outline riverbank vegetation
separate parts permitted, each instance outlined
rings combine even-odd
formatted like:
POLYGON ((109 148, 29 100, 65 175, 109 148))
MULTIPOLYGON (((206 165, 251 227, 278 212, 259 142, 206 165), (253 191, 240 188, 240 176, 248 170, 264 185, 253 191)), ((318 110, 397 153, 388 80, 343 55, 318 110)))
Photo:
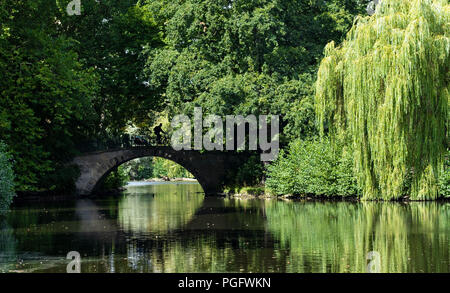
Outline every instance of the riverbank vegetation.
MULTIPOLYGON (((253 115, 279 114, 281 119, 280 156, 273 164, 263 164, 257 159, 249 160, 233 177, 229 191, 257 186, 258 194, 262 187, 277 195, 340 197, 358 196, 364 199, 433 199, 450 196, 448 161, 444 163, 445 152, 448 148, 449 94, 449 6, 446 0, 383 0, 372 17, 366 14, 367 0, 300 1, 296 0, 219 0, 111 0, 83 2, 81 16, 68 16, 65 9, 69 1, 24 0, 0 2, 0 139, 6 142, 14 162, 15 191, 69 193, 79 172, 67 164, 80 153, 114 147, 117 138, 132 135, 154 136, 153 127, 161 122, 169 137, 171 117, 180 114, 191 115, 194 107, 202 107, 204 115, 253 115)), ((140 180, 155 177, 190 177, 186 170, 172 162, 148 158, 122 165, 106 179, 105 185, 118 186, 129 180, 140 180)))
POLYGON ((66 165, 79 153, 88 150, 93 150, 108 143, 108 139, 122 132, 128 124, 145 120, 144 114, 162 105, 143 83, 140 77, 143 65, 140 58, 142 50, 162 45, 159 29, 147 12, 133 0, 83 1, 83 17, 67 16, 66 6, 70 1, 25 0, 21 1, 0 1, 0 95, 0 138, 6 142, 14 159, 15 187, 17 191, 33 192, 42 191, 68 192, 78 174, 66 165))
POLYGON ((440 176, 439 179, 439 188, 440 196, 444 198, 450 199, 450 152, 448 149, 446 154, 444 164, 443 171, 440 176))
POLYGON ((308 141, 296 140, 289 146, 287 151, 282 150, 277 161, 268 167, 268 171, 269 177, 266 181, 266 186, 270 192, 279 195, 287 195, 285 194, 332 197, 339 196, 343 197, 354 196, 360 194, 357 186, 356 177, 354 172, 352 150, 341 148, 337 150, 332 148, 331 143, 326 139, 320 140, 316 139, 308 141))
POLYGON ((414 200, 436 199, 439 195, 438 180, 443 170, 443 161, 448 142, 450 33, 449 28, 450 14, 448 1, 402 0, 383 0, 372 17, 359 17, 348 34, 346 40, 337 48, 333 41, 325 48, 325 56, 319 69, 316 87, 316 105, 320 127, 323 134, 325 123, 328 128, 328 132, 336 141, 349 140, 353 148, 356 174, 362 190, 363 199, 399 199, 407 189, 410 198, 414 200))

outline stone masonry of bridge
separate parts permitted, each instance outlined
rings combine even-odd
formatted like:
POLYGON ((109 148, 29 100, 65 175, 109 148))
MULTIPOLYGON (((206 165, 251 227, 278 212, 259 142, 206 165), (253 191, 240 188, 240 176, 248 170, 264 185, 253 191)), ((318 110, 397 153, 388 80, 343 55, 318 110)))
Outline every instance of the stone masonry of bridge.
POLYGON ((80 171, 80 175, 76 183, 76 190, 79 195, 88 195, 94 192, 102 180, 112 171, 119 166, 128 161, 139 158, 148 157, 159 157, 171 160, 186 168, 198 181, 202 187, 206 195, 213 195, 221 192, 225 183, 228 173, 238 169, 248 159, 249 153, 223 152, 216 151, 210 152, 201 152, 193 150, 188 150, 176 151, 170 147, 164 147, 150 146, 148 147, 135 147, 127 149, 120 149, 86 154, 75 158, 73 163, 79 167, 80 171))

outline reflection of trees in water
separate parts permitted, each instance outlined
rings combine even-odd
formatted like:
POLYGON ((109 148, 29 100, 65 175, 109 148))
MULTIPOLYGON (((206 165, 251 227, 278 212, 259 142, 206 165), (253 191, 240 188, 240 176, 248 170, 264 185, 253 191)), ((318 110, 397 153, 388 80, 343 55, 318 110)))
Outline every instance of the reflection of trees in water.
POLYGON ((262 220, 263 206, 262 201, 251 201, 225 200, 217 198, 205 198, 202 206, 189 223, 177 230, 159 239, 133 239, 128 242, 128 258, 133 260, 133 271, 171 272, 175 273, 188 272, 274 272, 283 271, 284 256, 273 251, 274 241, 266 231, 262 220))
POLYGON ((131 187, 128 189, 127 196, 122 199, 119 204, 119 211, 118 218, 120 225, 125 232, 138 233, 167 233, 168 231, 180 228, 190 220, 194 215, 196 211, 202 204, 204 196, 198 192, 202 191, 198 184, 182 184, 178 185, 170 184, 154 185, 150 192, 148 185, 144 188, 136 187, 131 187))
MULTIPOLYGON (((205 198, 200 207, 188 222, 162 235, 154 234, 144 234, 131 232, 127 237, 126 243, 116 244, 114 263, 109 265, 109 270, 114 269, 121 272, 269 272, 284 271, 284 264, 287 254, 273 251, 274 241, 266 231, 263 219, 263 209, 264 203, 260 201, 244 201, 228 199, 210 198, 205 198), (126 259, 118 257, 117 255, 126 255, 126 259)), ((183 199, 180 206, 186 206, 188 202, 183 199)))
POLYGON ((124 197, 98 200, 80 200, 70 203, 58 203, 48 213, 40 207, 16 209, 8 221, 9 226, 0 222, 0 257, 11 257, 5 263, 16 264, 18 252, 27 252, 27 268, 48 272, 65 272, 67 263, 65 257, 68 251, 75 250, 82 254, 82 272, 305 272, 365 272, 367 263, 366 253, 373 250, 380 252, 382 272, 392 272, 449 271, 450 204, 426 203, 373 203, 291 202, 211 198, 195 192, 202 189, 197 185, 161 185, 156 187, 132 188, 124 197), (42 256, 46 262, 39 265, 42 256))
POLYGON ((408 272, 433 271, 448 272, 449 258, 449 205, 430 203, 413 203, 409 204, 387 203, 310 203, 206 198, 189 221, 174 229, 166 230, 166 234, 139 234, 132 230, 125 243, 116 244, 116 254, 113 263, 105 266, 106 272, 113 269, 120 272, 261 272, 365 272, 367 264, 366 256, 369 251, 378 251, 381 255, 381 272, 408 272))
POLYGON ((8 272, 9 270, 14 268, 13 265, 16 261, 17 256, 16 255, 16 240, 13 233, 13 229, 9 225, 5 219, 0 218, 0 273, 4 272, 8 272))
POLYGON ((281 248, 290 249, 288 271, 303 272, 366 272, 367 261, 366 256, 369 251, 378 251, 381 256, 381 272, 448 272, 450 259, 449 243, 450 227, 448 223, 449 217, 449 205, 434 203, 412 203, 408 204, 367 202, 363 203, 301 203, 272 201, 266 204, 266 210, 269 230, 281 241, 281 248))

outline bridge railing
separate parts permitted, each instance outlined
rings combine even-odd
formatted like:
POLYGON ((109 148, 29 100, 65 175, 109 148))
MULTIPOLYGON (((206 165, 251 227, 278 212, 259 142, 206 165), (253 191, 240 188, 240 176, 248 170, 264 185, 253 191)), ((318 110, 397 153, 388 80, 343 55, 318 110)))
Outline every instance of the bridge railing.
POLYGON ((125 148, 145 146, 168 146, 168 139, 164 137, 160 143, 153 137, 142 135, 131 135, 125 134, 120 136, 114 137, 110 137, 99 139, 95 139, 82 142, 78 144, 77 149, 82 153, 86 153, 100 151, 104 151, 116 149, 125 148))

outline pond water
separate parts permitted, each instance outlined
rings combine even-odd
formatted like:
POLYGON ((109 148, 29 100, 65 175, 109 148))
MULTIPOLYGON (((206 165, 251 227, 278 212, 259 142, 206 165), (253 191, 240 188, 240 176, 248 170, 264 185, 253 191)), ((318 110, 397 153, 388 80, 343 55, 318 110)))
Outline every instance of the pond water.
POLYGON ((70 251, 78 251, 81 256, 81 272, 319 272, 367 272, 367 267, 384 272, 450 272, 450 203, 425 202, 420 203, 330 202, 291 201, 205 197, 199 184, 165 184, 133 184, 120 196, 106 197, 99 199, 61 200, 49 202, 27 202, 16 205, 6 219, 0 220, 0 272, 65 272, 69 261, 65 258, 70 251), (372 256, 367 260, 369 251, 372 256))

